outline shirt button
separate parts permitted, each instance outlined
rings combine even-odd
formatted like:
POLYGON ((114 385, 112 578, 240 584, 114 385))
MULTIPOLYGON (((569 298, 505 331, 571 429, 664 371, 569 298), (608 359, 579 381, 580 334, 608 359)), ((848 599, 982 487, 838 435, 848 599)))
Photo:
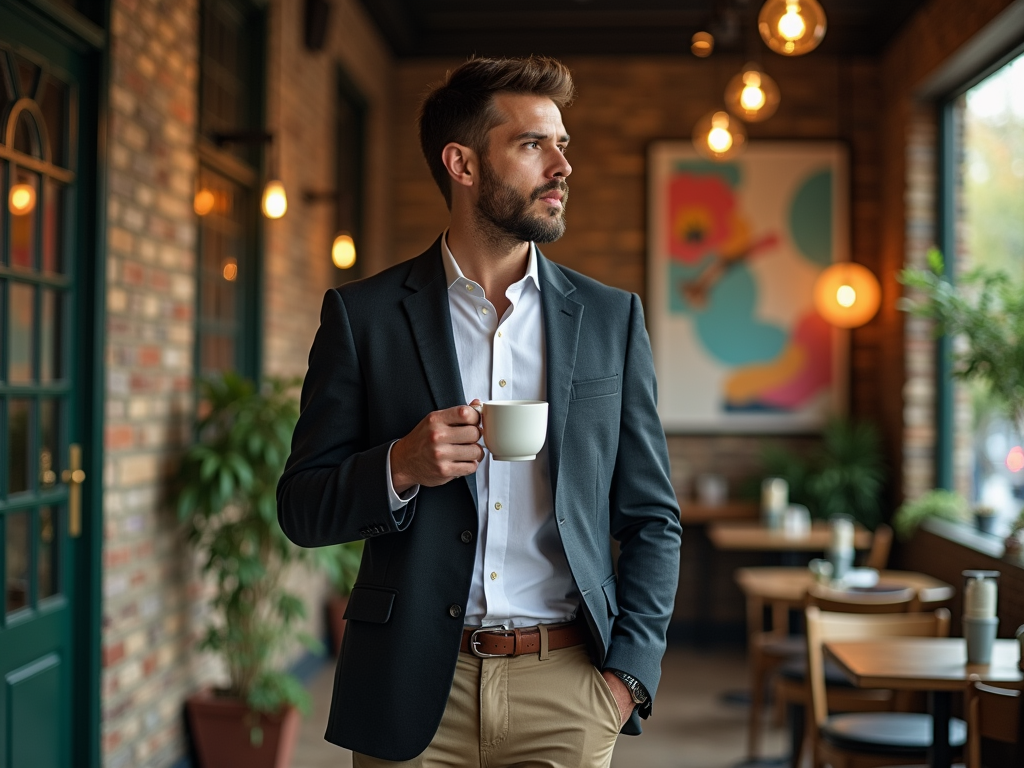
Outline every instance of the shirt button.
POLYGON ((503 379, 502 378, 499 382, 499 386, 501 387, 505 387, 507 382, 503 379))
POLYGON ((473 285, 470 284, 466 284, 466 290, 471 292, 472 291, 474 290, 473 285))
POLYGON ((459 618, 462 613, 462 609, 460 605, 454 604, 449 607, 449 613, 452 618, 459 618))
POLYGON ((496 502, 494 505, 495 510, 500 510, 502 509, 502 505, 500 502, 496 502))
POLYGON ((489 310, 485 307, 483 308, 481 308, 481 312, 483 315, 487 315, 489 312, 489 310))
POLYGON ((497 335, 499 338, 502 337, 502 332, 498 330, 497 335))
POLYGON ((473 538, 472 532, 468 530, 462 532, 460 537, 462 542, 467 544, 471 542, 473 538))
POLYGON ((495 580, 498 578, 498 574, 495 572, 491 572, 490 577, 491 580, 495 580))

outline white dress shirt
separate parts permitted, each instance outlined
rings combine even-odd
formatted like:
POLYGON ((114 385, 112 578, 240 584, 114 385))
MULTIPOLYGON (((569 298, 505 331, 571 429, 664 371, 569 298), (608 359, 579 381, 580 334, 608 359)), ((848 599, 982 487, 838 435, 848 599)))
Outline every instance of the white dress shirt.
MULTIPOLYGON (((488 451, 475 474, 478 494, 478 532, 473 575, 465 618, 466 626, 522 626, 567 621, 575 616, 580 599, 561 544, 554 516, 546 445, 533 462, 495 462, 488 451)), ((546 357, 536 247, 531 243, 526 275, 505 291, 511 305, 500 320, 480 285, 465 277, 447 246, 447 232, 441 241, 454 339, 466 400, 546 400, 546 357)), ((387 476, 391 511, 401 516, 401 509, 419 492, 417 485, 400 497, 393 488, 388 451, 387 476)))

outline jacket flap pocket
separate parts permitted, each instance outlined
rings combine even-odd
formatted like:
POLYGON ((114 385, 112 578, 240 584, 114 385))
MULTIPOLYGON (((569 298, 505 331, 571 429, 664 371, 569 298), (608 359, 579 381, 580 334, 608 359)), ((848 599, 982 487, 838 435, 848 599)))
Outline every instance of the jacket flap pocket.
POLYGON ((616 577, 613 573, 609 578, 605 580, 602 586, 608 605, 610 613, 615 616, 619 616, 619 608, 617 602, 616 585, 616 577))
POLYGON ((389 620, 397 591, 392 589, 379 587, 356 585, 352 592, 344 615, 345 619, 375 623, 385 623, 389 620))
POLYGON ((576 400, 614 394, 618 392, 619 384, 619 376, 616 374, 613 376, 576 382, 572 383, 571 399, 576 400))

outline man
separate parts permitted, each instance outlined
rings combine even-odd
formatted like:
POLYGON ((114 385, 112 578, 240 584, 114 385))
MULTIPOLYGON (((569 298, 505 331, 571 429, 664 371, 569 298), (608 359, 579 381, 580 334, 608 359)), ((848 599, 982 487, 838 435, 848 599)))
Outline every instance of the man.
POLYGON ((355 751, 354 766, 608 766, 618 731, 638 734, 640 717, 650 716, 678 577, 680 530, 663 432, 658 419, 652 358, 639 299, 547 261, 535 246, 563 235, 570 166, 565 156, 569 140, 559 112, 574 95, 570 72, 554 59, 469 60, 426 98, 419 121, 423 153, 452 213, 449 229, 423 254, 369 279, 328 291, 312 350, 290 459, 278 489, 279 520, 288 537, 304 547, 367 539, 357 584, 351 596, 326 739, 355 751), (533 462, 495 462, 480 444, 478 400, 548 400, 547 445, 533 462), (618 576, 614 572, 610 536, 619 541, 618 576))

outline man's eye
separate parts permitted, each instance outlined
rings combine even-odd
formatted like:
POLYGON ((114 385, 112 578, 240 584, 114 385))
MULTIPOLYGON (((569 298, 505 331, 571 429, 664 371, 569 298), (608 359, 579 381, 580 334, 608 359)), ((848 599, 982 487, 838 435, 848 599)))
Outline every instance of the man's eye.
POLYGON ((536 148, 539 147, 539 143, 535 141, 530 141, 532 142, 528 142, 525 146, 532 148, 536 148))

